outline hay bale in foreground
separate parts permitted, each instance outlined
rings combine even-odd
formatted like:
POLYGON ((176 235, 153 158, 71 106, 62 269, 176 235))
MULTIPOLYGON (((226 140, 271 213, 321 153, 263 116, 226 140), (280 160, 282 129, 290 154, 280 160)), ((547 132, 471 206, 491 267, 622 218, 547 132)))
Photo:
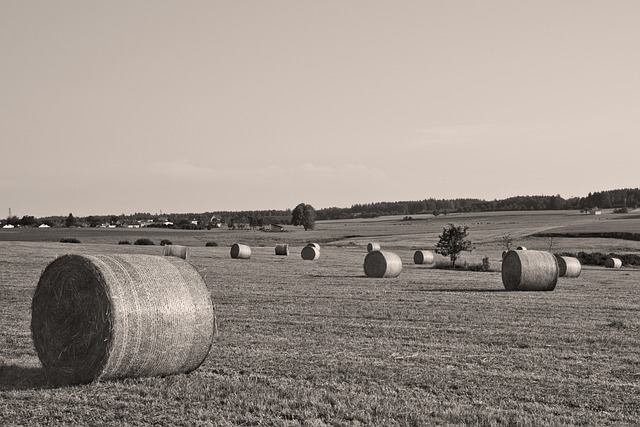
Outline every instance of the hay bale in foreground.
POLYGON ((301 252, 301 256, 303 260, 309 260, 313 261, 318 259, 320 255, 320 251, 319 250, 316 246, 312 246, 308 245, 303 248, 301 252))
POLYGON ((402 270, 402 262, 399 256, 395 253, 384 251, 372 251, 367 254, 364 261, 364 270, 367 277, 380 278, 394 278, 399 276, 402 270))
POLYGON ((576 278, 580 275, 581 271, 581 262, 575 257, 562 256, 557 257, 559 269, 559 277, 563 277, 576 278))
POLYGON ((289 251, 288 244, 277 244, 275 247, 275 254, 281 256, 287 256, 289 255, 289 251))
POLYGON ((251 255, 251 249, 249 246, 241 244, 236 243, 231 246, 230 254, 231 258, 236 259, 250 259, 251 255))
POLYGON ((536 251, 532 250, 524 251, 509 251, 505 257, 502 264, 502 279, 504 287, 508 290, 529 291, 552 291, 555 287, 558 279, 559 273, 558 263, 554 255, 545 251, 536 251))
POLYGON ((431 251, 419 250, 414 253, 413 259, 415 264, 425 264, 434 268, 436 264, 435 258, 435 254, 431 251))
POLYGON ((180 258, 134 254, 124 255, 67 255, 57 258, 46 267, 38 282, 32 302, 31 330, 35 348, 42 365, 54 380, 72 383, 84 383, 102 379, 113 379, 129 377, 158 376, 189 372, 197 368, 207 357, 213 341, 215 316, 210 294, 203 279, 193 266, 180 258))
POLYGON ((622 266, 622 262, 619 258, 610 257, 605 260, 605 267, 608 268, 621 268, 622 266))
POLYGON ((367 252, 372 252, 370 251, 378 250, 378 252, 381 248, 381 246, 379 243, 375 243, 371 242, 367 244, 367 252))
POLYGON ((187 260, 188 258, 188 247, 180 245, 165 245, 163 250, 164 256, 172 256, 180 258, 187 260))

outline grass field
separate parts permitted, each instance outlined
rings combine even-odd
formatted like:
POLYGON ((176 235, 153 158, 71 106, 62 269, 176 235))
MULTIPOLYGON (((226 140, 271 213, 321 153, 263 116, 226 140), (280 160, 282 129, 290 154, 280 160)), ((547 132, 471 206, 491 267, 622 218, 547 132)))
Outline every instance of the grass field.
MULTIPOLYGON (((416 218, 410 222, 398 218, 318 223, 317 230, 268 233, 247 231, 97 230, 19 230, 0 234, 0 425, 74 424, 95 425, 280 425, 284 426, 365 425, 549 425, 637 425, 640 418, 640 270, 585 267, 578 279, 561 278, 554 292, 506 292, 500 276, 500 236, 510 232, 516 244, 547 251, 548 240, 528 235, 557 227, 588 226, 590 218, 572 212, 544 213, 499 213, 416 218), (118 240, 135 240, 142 236, 191 246, 190 262, 200 271, 210 289, 216 308, 219 332, 210 355, 201 367, 190 374, 56 387, 47 380, 33 348, 29 330, 31 297, 42 269, 55 257, 66 253, 163 253, 159 246, 117 245, 118 240), (468 223, 476 249, 465 257, 472 262, 488 255, 496 272, 432 270, 411 263, 415 249, 432 247, 446 222, 468 223), (397 279, 368 279, 362 270, 366 244, 372 240, 400 255, 405 267, 397 279), (300 259, 300 251, 307 240, 322 243, 320 260, 311 262, 300 259), (231 260, 228 247, 235 242, 250 244, 254 250, 250 260, 231 260), (279 242, 290 243, 289 257, 275 256, 273 248, 279 242), (60 237, 78 237, 80 244, 59 244, 60 237), (206 241, 218 241, 219 247, 204 247, 206 241)), ((554 240, 554 251, 592 250, 640 252, 640 243, 610 239, 562 239, 554 240)))

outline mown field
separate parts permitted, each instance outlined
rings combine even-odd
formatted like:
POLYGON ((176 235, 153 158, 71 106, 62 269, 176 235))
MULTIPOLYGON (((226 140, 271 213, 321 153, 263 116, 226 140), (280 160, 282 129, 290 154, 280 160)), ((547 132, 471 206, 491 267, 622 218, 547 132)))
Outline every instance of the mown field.
MULTIPOLYGON (((578 279, 561 278, 554 292, 506 292, 500 279, 501 236, 509 232, 516 244, 548 251, 549 240, 528 235, 557 227, 576 226, 587 228, 598 220, 571 212, 499 213, 439 217, 391 218, 318 223, 316 230, 277 233, 219 230, 204 231, 59 229, 0 232, 0 425, 244 425, 320 426, 327 425, 550 425, 637 425, 640 415, 640 270, 585 267, 578 279), (119 240, 133 241, 141 236, 190 246, 192 263, 206 280, 216 307, 219 333, 209 356, 200 368, 189 374, 55 387, 46 377, 33 348, 29 330, 31 297, 42 269, 57 256, 67 253, 163 253, 160 246, 117 245, 119 240), (411 262, 414 250, 433 247, 443 226, 450 222, 468 224, 476 249, 463 257, 473 263, 488 255, 494 272, 479 272, 426 269, 411 262), (400 255, 405 267, 397 279, 368 279, 361 266, 370 240, 400 255), (231 260, 228 246, 235 242, 250 244, 254 251, 250 260, 231 260), (322 243, 321 258, 313 262, 300 259, 300 251, 307 240, 322 243), (279 242, 290 243, 290 256, 276 257, 272 248, 279 242), (80 244, 57 243, 63 237, 78 237, 80 244), (217 241, 219 247, 204 247, 207 241, 217 241)), ((640 242, 611 239, 558 239, 553 240, 553 251, 591 250, 640 253, 640 242)))

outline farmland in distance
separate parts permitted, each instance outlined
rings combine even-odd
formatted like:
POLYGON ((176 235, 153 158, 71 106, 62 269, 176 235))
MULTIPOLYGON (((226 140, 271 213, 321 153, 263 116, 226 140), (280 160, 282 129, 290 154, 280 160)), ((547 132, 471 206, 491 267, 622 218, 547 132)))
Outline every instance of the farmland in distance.
POLYGON ((640 417, 640 269, 611 270, 585 266, 579 278, 560 278, 554 292, 506 292, 500 278, 501 236, 510 234, 515 244, 538 250, 640 253, 640 242, 597 238, 535 238, 531 234, 563 227, 585 229, 619 222, 626 232, 633 226, 622 217, 606 213, 600 218, 569 212, 450 214, 445 217, 415 216, 410 222, 401 217, 319 222, 315 231, 292 230, 279 233, 220 230, 203 231, 103 229, 35 229, 0 232, 0 425, 66 424, 275 425, 635 425, 640 417), (55 257, 67 253, 140 253, 161 255, 161 239, 190 246, 190 261, 205 279, 215 304, 219 331, 205 364, 190 374, 54 387, 46 378, 32 345, 29 328, 31 298, 42 269, 55 257), (434 270, 412 264, 414 250, 433 248, 444 225, 467 223, 475 249, 462 257, 471 264, 489 256, 493 272, 434 270), (368 241, 399 254, 405 266, 397 279, 371 279, 364 276, 362 265, 368 241), (253 247, 250 260, 231 260, 228 247, 237 241, 253 247), (320 259, 303 262, 299 251, 309 241, 322 244, 320 259), (155 246, 117 245, 143 237, 153 239, 155 246), (290 243, 289 257, 274 255, 275 243, 290 243), (76 237, 82 244, 58 243, 62 237, 76 237), (204 247, 207 241, 216 241, 218 247, 204 247))

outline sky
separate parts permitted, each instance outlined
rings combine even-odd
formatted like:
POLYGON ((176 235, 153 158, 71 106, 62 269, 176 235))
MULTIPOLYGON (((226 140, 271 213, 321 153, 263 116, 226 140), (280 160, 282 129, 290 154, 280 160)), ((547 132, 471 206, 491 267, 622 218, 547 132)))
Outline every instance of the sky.
POLYGON ((640 186, 638 167, 640 155, 640 1, 541 0, 533 1, 460 0, 434 1, 333 0, 318 2, 286 0, 262 1, 176 1, 154 0, 93 2, 61 0, 55 2, 0 0, 0 208, 17 216, 88 215, 287 209, 306 202, 317 209, 373 202, 446 198, 498 199, 520 195, 586 196, 590 192, 640 186))

